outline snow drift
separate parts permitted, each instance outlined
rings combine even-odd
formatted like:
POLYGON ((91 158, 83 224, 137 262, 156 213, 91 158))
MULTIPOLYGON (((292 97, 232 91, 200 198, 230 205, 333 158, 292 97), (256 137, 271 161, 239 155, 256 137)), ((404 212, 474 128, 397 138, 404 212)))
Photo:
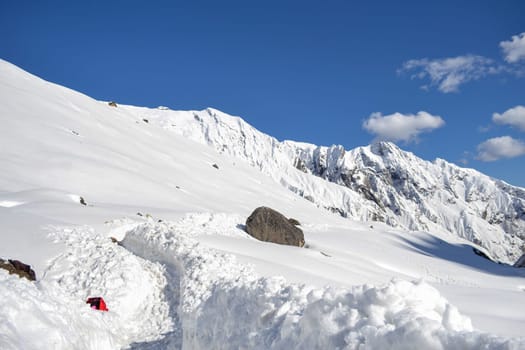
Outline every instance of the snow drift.
POLYGON ((235 258, 203 247, 185 235, 178 229, 167 224, 140 225, 126 235, 123 245, 138 255, 150 260, 161 262, 169 269, 175 270, 171 275, 180 278, 180 292, 175 307, 179 310, 183 335, 182 349, 236 348, 271 349, 306 348, 311 349, 408 349, 477 349, 481 347, 492 349, 518 348, 525 345, 525 341, 516 340, 512 341, 472 331, 471 319, 462 315, 440 295, 437 290, 425 283, 396 280, 379 287, 364 285, 348 289, 327 287, 323 289, 317 289, 310 286, 290 284, 282 278, 258 278, 250 268, 238 264, 235 258))

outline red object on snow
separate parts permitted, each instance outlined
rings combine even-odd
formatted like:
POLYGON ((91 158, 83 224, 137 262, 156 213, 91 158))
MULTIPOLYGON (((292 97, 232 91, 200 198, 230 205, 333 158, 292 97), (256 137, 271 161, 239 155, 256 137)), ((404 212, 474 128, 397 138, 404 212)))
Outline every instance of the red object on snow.
POLYGON ((91 297, 87 299, 86 303, 90 304, 91 308, 102 311, 109 311, 106 306, 104 299, 101 297, 91 297))

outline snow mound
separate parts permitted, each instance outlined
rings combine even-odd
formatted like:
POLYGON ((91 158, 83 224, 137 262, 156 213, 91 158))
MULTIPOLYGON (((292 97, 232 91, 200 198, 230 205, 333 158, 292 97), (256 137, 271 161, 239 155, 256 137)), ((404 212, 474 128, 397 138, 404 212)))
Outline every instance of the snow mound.
POLYGON ((112 322, 112 316, 93 311, 81 301, 75 301, 59 291, 49 293, 38 284, 10 275, 5 270, 0 270, 0 294, 2 298, 0 305, 0 348, 5 350, 14 349, 115 349, 119 343, 115 334, 108 333, 105 326, 112 322))
POLYGON ((58 241, 66 243, 68 249, 53 261, 46 274, 50 281, 49 289, 62 291, 76 300, 85 300, 91 296, 103 296, 109 309, 114 315, 114 320, 108 326, 108 331, 121 337, 120 341, 124 344, 136 341, 156 340, 164 333, 171 331, 173 326, 169 316, 169 306, 164 297, 163 289, 168 285, 164 269, 161 265, 140 259, 105 237, 97 234, 94 230, 88 227, 80 227, 72 229, 57 229, 52 232, 52 236, 58 241))
POLYGON ((173 318, 170 314, 169 304, 165 297, 165 290, 169 290, 169 283, 163 267, 159 264, 144 260, 132 254, 106 237, 98 235, 91 227, 63 228, 53 227, 50 235, 57 241, 65 243, 66 250, 50 262, 40 281, 33 283, 9 275, 4 270, 0 270, 0 295, 2 299, 0 306, 0 349, 113 349, 122 348, 136 342, 145 342, 158 340, 173 330, 173 318), (110 312, 93 311, 84 301, 91 296, 103 296, 110 312))
POLYGON ((227 348, 274 349, 304 348, 388 349, 451 349, 477 349, 481 347, 489 349, 509 349, 525 346, 525 340, 500 338, 473 331, 470 319, 460 314, 457 309, 441 296, 435 288, 425 283, 394 280, 383 286, 372 286, 366 285, 350 288, 338 288, 328 287, 320 289, 305 285, 290 284, 282 277, 262 278, 257 276, 251 267, 239 264, 233 255, 222 253, 201 245, 191 237, 195 235, 188 224, 189 217, 181 221, 181 225, 164 223, 158 224, 146 223, 128 232, 123 242, 124 246, 140 256, 164 264, 171 276, 178 276, 180 289, 176 298, 168 298, 173 303, 171 307, 179 311, 178 320, 183 339, 182 348, 189 349, 227 348))

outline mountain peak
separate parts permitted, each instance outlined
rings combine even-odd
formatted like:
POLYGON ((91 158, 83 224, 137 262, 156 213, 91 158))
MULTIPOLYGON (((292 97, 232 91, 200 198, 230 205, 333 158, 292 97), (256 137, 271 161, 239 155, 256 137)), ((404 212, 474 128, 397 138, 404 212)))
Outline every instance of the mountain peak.
POLYGON ((377 155, 381 156, 385 156, 389 154, 398 154, 401 152, 403 152, 397 145, 392 142, 388 141, 376 141, 370 145, 370 148, 371 152, 377 155))

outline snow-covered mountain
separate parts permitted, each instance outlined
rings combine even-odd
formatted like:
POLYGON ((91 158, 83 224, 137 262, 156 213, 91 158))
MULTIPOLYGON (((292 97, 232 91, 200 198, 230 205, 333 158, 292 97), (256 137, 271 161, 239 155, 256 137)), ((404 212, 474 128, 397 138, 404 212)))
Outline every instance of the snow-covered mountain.
MULTIPOLYGON (((42 80, 0 59, 0 259, 17 259, 31 265, 37 274, 34 283, 0 270, 0 349, 270 349, 445 349, 516 349, 525 348, 525 270, 492 262, 473 253, 473 243, 461 238, 462 231, 454 226, 458 207, 466 210, 464 221, 474 222, 474 208, 483 208, 489 221, 491 212, 505 208, 507 213, 522 208, 523 190, 494 181, 475 172, 438 161, 430 164, 389 144, 378 144, 349 151, 278 140, 259 132, 241 120, 215 110, 179 111, 108 105, 77 92, 42 80), (248 216, 257 206, 268 206, 300 221, 307 245, 304 249, 256 241, 242 230, 248 216), (91 310, 84 300, 93 296, 104 296, 109 312, 91 310), (417 217, 411 210, 433 210, 417 217), (407 231, 418 226, 429 230, 407 231), (354 219, 377 220, 373 224, 354 219), (396 205, 406 212, 396 214, 396 205), (451 187, 441 193, 443 183, 451 187)), ((512 244, 497 226, 477 238, 496 256, 511 258, 512 244)), ((519 230, 522 218, 511 228, 519 230)))
POLYGON ((438 158, 433 162, 425 161, 391 143, 381 142, 347 151, 341 146, 326 147, 290 141, 280 142, 274 138, 260 132, 241 119, 210 108, 203 111, 173 111, 163 108, 157 110, 125 106, 124 108, 140 117, 190 139, 213 146, 218 151, 246 161, 294 192, 320 206, 346 217, 364 221, 380 221, 392 226, 412 230, 423 230, 433 232, 446 231, 468 240, 486 249, 489 255, 496 260, 507 263, 513 263, 525 252, 525 189, 512 186, 471 169, 462 168, 438 158))

